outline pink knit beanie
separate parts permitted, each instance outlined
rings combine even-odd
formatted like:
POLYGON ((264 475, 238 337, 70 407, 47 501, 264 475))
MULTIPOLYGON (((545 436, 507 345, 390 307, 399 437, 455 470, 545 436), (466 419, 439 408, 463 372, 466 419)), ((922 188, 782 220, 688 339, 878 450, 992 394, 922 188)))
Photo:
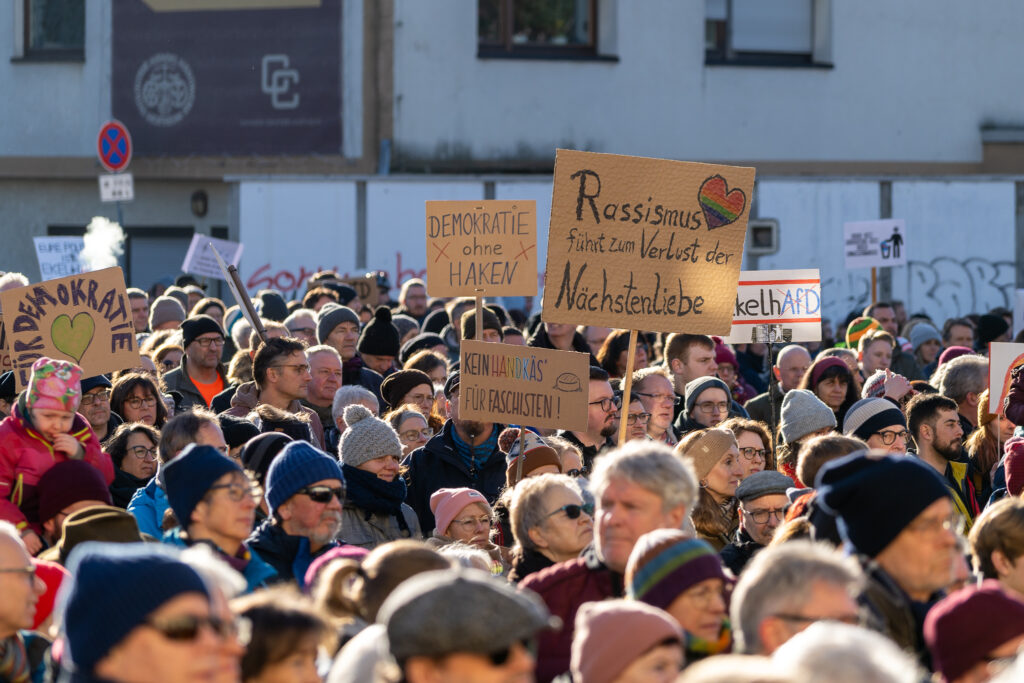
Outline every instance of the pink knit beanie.
POLYGON ((571 651, 571 670, 574 683, 611 683, 638 658, 666 641, 683 642, 683 633, 672 617, 662 610, 641 602, 620 599, 585 603, 578 609, 571 651))
POLYGON ((82 371, 80 367, 70 362, 48 358, 44 356, 36 360, 31 367, 32 373, 27 387, 26 402, 26 409, 56 410, 76 412, 81 399, 81 381, 82 371))
POLYGON ((470 488, 441 488, 431 495, 430 502, 430 508, 435 517, 435 532, 442 535, 447 535, 447 530, 453 520, 468 506, 475 503, 481 504, 486 510, 491 515, 491 508, 486 499, 480 492, 470 488))

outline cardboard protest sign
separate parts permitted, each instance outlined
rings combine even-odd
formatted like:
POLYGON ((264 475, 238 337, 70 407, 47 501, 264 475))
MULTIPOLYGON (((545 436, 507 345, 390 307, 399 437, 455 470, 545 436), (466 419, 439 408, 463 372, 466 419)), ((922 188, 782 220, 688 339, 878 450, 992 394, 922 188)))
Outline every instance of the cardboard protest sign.
POLYGON ((821 341, 821 304, 820 277, 818 268, 798 270, 742 271, 739 278, 732 329, 725 342, 734 344, 764 342, 798 342, 821 341))
POLYGON ((542 318, 549 322, 598 325, 618 328, 725 335, 730 331, 756 169, 574 151, 559 149, 556 155, 542 318))
POLYGON ((482 200, 478 201, 426 201, 427 288, 430 295, 435 297, 484 295, 491 296, 528 296, 537 294, 536 202, 532 200, 482 200))
POLYGON ((215 238, 200 234, 194 234, 181 268, 182 272, 206 277, 223 279, 224 276, 210 248, 216 249, 226 263, 237 266, 240 260, 244 244, 215 238))
POLYGON ((9 343, 6 332, 6 326, 1 318, 0 320, 0 374, 13 370, 13 363, 9 343))
POLYGON ((355 289, 360 301, 364 304, 368 305, 372 308, 376 308, 379 302, 379 289, 377 286, 375 278, 361 277, 363 278, 341 278, 341 282, 355 289))
POLYGON ((118 266, 0 292, 9 346, 12 355, 18 390, 26 388, 32 363, 41 356, 71 361, 81 366, 86 377, 138 366, 140 362, 130 307, 122 271, 118 266))
POLYGON ((901 219, 886 219, 886 220, 852 222, 844 223, 844 244, 845 264, 846 270, 877 267, 906 265, 906 230, 905 221, 901 219))
POLYGON ((586 431, 588 418, 589 378, 589 354, 469 340, 461 342, 459 400, 459 410, 461 418, 508 424, 512 423, 535 427, 586 431))
POLYGON ((84 249, 84 237, 34 237, 33 240, 42 280, 47 280, 74 274, 81 273, 81 265, 77 256, 84 249))
POLYGON ((1010 386, 1010 373, 1016 367, 1024 364, 1024 344, 999 342, 989 344, 989 382, 990 396, 989 401, 990 411, 994 408, 1002 405, 1010 386))

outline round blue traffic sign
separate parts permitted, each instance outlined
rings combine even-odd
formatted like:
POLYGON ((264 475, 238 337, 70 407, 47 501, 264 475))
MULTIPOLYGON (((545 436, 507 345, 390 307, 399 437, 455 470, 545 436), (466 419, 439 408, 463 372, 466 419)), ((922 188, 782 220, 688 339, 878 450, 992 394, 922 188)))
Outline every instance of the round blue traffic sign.
POLYGON ((97 150, 100 162, 109 172, 118 172, 124 170, 128 165, 132 156, 132 144, 130 136, 125 126, 118 121, 112 120, 103 124, 100 129, 97 141, 97 150))

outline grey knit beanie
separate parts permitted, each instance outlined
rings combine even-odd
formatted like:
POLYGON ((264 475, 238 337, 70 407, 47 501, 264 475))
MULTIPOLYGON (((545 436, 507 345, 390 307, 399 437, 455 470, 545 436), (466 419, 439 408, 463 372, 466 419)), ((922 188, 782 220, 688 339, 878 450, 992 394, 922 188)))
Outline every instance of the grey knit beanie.
POLYGON ((185 309, 176 298, 168 296, 161 296, 156 299, 151 306, 149 319, 150 329, 155 331, 159 325, 171 321, 183 322, 186 317, 185 309))
POLYGON ((326 343, 327 338, 334 328, 344 322, 350 322, 360 326, 361 322, 356 312, 347 307, 332 303, 323 306, 320 310, 317 316, 317 339, 318 343, 322 344, 326 343))
POLYGON ((344 419, 348 427, 339 442, 339 456, 344 464, 355 467, 373 459, 390 455, 400 459, 402 455, 402 446, 397 433, 388 423, 372 415, 370 411, 360 404, 351 404, 344 410, 344 419))
POLYGON ((933 326, 925 322, 919 322, 910 330, 910 342, 913 350, 916 351, 922 345, 929 340, 942 341, 939 331, 933 326))
POLYGON ((780 428, 785 443, 790 444, 822 429, 834 429, 838 425, 834 412, 811 391, 799 389, 792 389, 785 394, 781 409, 780 428))
POLYGON ((854 403, 848 410, 844 419, 843 432, 846 436, 852 436, 866 441, 873 434, 888 427, 897 426, 907 427, 907 420, 900 408, 894 403, 884 398, 868 397, 854 403))
POLYGON ((705 390, 709 388, 720 388, 725 392, 727 399, 731 402, 731 393, 727 384, 722 380, 714 376, 703 376, 695 379, 686 384, 684 391, 685 406, 685 410, 688 417, 692 415, 694 410, 694 406, 699 395, 705 390))

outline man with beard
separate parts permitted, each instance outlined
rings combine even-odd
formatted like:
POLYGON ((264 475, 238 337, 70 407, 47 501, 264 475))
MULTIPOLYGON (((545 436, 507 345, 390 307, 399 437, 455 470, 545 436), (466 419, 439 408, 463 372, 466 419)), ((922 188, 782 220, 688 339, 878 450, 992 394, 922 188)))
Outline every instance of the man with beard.
POLYGON ((619 399, 615 395, 610 385, 608 372, 593 364, 590 368, 588 403, 588 423, 586 432, 562 430, 557 433, 581 450, 584 461, 584 470, 590 471, 595 457, 602 450, 614 445, 613 439, 616 432, 615 415, 619 406, 619 399))
POLYGON ((417 514, 422 529, 435 529, 435 519, 430 507, 430 496, 441 488, 472 488, 482 493, 491 505, 495 502, 506 482, 506 467, 505 456, 498 447, 498 436, 504 427, 500 424, 461 419, 459 413, 459 373, 455 372, 449 375, 444 387, 448 418, 439 434, 435 435, 423 446, 411 452, 402 462, 408 489, 406 502, 417 514))
POLYGON ((300 588, 304 588, 304 578, 309 565, 319 556, 338 545, 337 536, 341 530, 342 506, 345 494, 344 478, 338 461, 306 442, 295 441, 288 444, 273 461, 268 472, 265 499, 270 515, 249 537, 248 545, 275 570, 281 580, 295 580, 300 588))
POLYGON ((954 506, 964 519, 968 530, 980 512, 976 491, 972 481, 973 469, 967 459, 961 460, 962 443, 964 434, 960 424, 956 401, 938 394, 920 394, 911 399, 906 408, 909 429, 918 446, 917 457, 937 471, 943 478, 952 496, 954 506))
POLYGON ((164 374, 162 380, 168 392, 178 392, 182 397, 181 404, 176 407, 176 412, 183 412, 195 405, 209 407, 213 398, 230 383, 226 378, 226 370, 221 363, 221 355, 225 342, 225 337, 222 327, 212 318, 203 314, 187 318, 181 325, 184 352, 179 367, 164 374))

